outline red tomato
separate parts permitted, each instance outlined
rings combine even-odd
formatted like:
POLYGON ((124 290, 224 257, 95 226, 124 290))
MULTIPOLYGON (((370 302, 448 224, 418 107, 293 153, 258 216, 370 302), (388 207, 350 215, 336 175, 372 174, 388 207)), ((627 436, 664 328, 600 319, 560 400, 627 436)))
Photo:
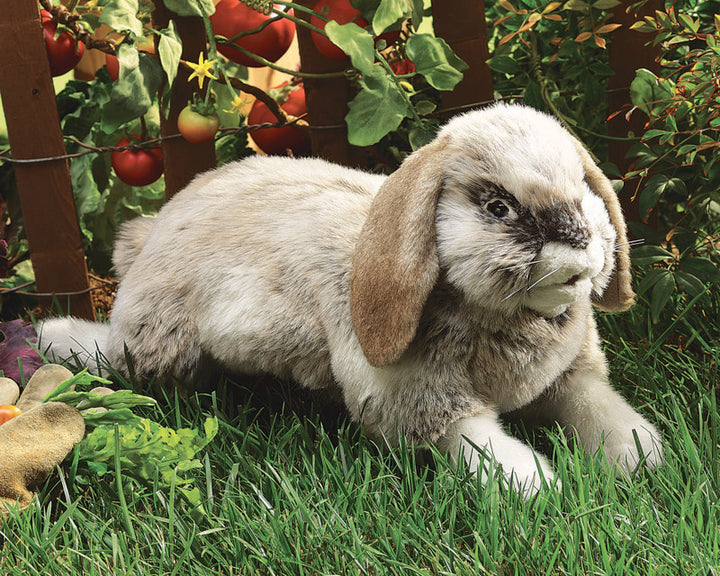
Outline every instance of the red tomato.
MULTIPOLYGON (((244 36, 236 40, 235 44, 271 62, 277 61, 289 48, 295 35, 295 24, 288 19, 282 18, 262 29, 262 31, 244 36)), ((274 14, 266 15, 250 8, 238 0, 221 0, 216 6, 216 11, 210 18, 214 33, 229 38, 239 33, 256 29, 269 19, 274 17, 274 14)), ((230 46, 218 46, 218 51, 232 61, 250 67, 262 67, 263 64, 256 62, 230 46)))
MULTIPOLYGON (((335 21, 339 24, 345 24, 353 21, 362 28, 368 27, 368 23, 364 18, 360 17, 360 11, 356 9, 351 5, 349 0, 320 0, 313 7, 313 11, 322 14, 331 20, 335 21)), ((310 32, 313 42, 318 50, 326 57, 330 59, 342 60, 347 58, 346 54, 326 37, 315 32, 310 32)), ((326 22, 316 16, 312 16, 309 22, 313 25, 324 30, 326 22)))
POLYGON ((188 105, 179 114, 177 123, 179 132, 186 141, 193 143, 201 143, 213 139, 219 128, 219 118, 216 113, 210 116, 201 114, 195 111, 188 105))
POLYGON ((21 414, 22 412, 20 409, 13 405, 0 405, 0 425, 4 423, 21 414))
MULTIPOLYGON (((163 162, 162 151, 159 147, 142 149, 115 151, 111 152, 111 163, 116 174, 123 182, 133 186, 144 186, 153 183, 163 174, 163 162)), ((117 146, 126 146, 130 144, 130 140, 125 136, 118 142, 117 146)), ((132 137, 140 140, 137 136, 132 137)))
POLYGON ((407 59, 398 59, 400 60, 395 60, 389 63, 390 67, 395 75, 402 75, 414 73, 416 69, 414 63, 407 59))
POLYGON ((84 44, 77 41, 75 37, 67 30, 63 31, 56 39, 57 24, 52 18, 51 14, 45 10, 41 10, 41 17, 44 34, 45 43, 52 76, 59 76, 68 72, 74 68, 80 60, 84 52, 84 44))
MULTIPOLYGON (((320 0, 314 5, 313 10, 340 24, 345 24, 352 21, 362 28, 366 28, 369 24, 351 4, 349 0, 320 0)), ((326 37, 314 32, 310 32, 313 42, 318 50, 326 57, 330 59, 342 60, 347 58, 346 54, 326 37)), ((392 30, 379 35, 374 41, 385 40, 388 46, 394 44, 400 36, 400 30, 392 30)), ((324 30, 326 22, 317 16, 312 16, 309 23, 324 30)))
MULTIPOLYGON (((279 128, 266 128, 250 131, 251 137, 261 150, 270 155, 285 155, 288 148, 296 156, 303 156, 311 154, 311 145, 308 136, 299 129, 293 126, 287 126, 279 128)), ((281 108, 293 116, 299 116, 307 112, 304 88, 300 86, 290 92, 285 102, 281 104, 281 108)), ((253 104, 247 118, 247 125, 255 125, 265 123, 277 123, 277 119, 262 101, 256 100, 253 104)))
POLYGON ((105 58, 106 66, 110 77, 113 81, 117 81, 119 76, 119 63, 118 58, 114 55, 106 53, 105 58))

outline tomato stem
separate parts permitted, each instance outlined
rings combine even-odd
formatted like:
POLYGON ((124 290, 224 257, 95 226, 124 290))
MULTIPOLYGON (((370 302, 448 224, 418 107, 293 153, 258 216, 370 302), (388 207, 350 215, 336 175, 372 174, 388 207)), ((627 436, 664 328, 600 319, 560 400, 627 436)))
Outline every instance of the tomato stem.
POLYGON ((146 121, 144 116, 140 116, 141 133, 140 138, 141 142, 145 142, 147 132, 147 128, 146 121))

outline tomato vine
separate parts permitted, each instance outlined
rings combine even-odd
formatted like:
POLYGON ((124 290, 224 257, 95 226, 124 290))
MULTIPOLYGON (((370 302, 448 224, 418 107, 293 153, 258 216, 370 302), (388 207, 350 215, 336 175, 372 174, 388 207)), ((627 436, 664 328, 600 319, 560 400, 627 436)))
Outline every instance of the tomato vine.
MULTIPOLYGON (((290 127, 306 134, 313 129, 305 113, 297 116, 287 110, 302 110, 296 106, 286 109, 265 90, 247 82, 247 70, 221 55, 222 48, 238 51, 255 62, 293 76, 293 84, 302 88, 303 79, 346 77, 355 88, 346 119, 349 142, 361 146, 372 146, 404 124, 409 147, 418 147, 431 137, 438 123, 432 117, 439 103, 439 91, 451 90, 462 77, 463 64, 444 41, 419 28, 424 16, 423 0, 351 0, 364 19, 364 28, 352 22, 340 25, 309 7, 291 1, 243 0, 245 6, 269 17, 249 29, 216 33, 210 20, 215 8, 213 0, 164 0, 165 8, 178 17, 202 17, 207 33, 207 49, 200 63, 183 58, 183 44, 174 16, 162 27, 153 22, 153 5, 146 0, 102 0, 55 5, 49 0, 37 0, 55 26, 87 49, 105 52, 107 64, 92 82, 70 81, 57 97, 67 154, 50 158, 34 158, 33 163, 70 159, 70 172, 89 265, 103 274, 109 269, 111 244, 116 226, 128 216, 155 211, 163 202, 162 181, 143 186, 127 186, 111 167, 110 155, 129 157, 158 146, 163 140, 181 137, 179 133, 160 133, 159 117, 166 114, 181 69, 202 67, 203 72, 190 79, 202 100, 217 102, 216 110, 202 107, 208 118, 217 112, 220 123, 214 138, 220 164, 250 153, 246 136, 251 132, 290 127), (320 73, 289 69, 276 63, 276 57, 242 47, 242 40, 255 37, 276 23, 302 27, 328 38, 348 55, 347 66, 336 72, 320 73), (264 104, 271 114, 257 124, 246 122, 243 94, 264 104), (142 142, 121 140, 139 132, 143 123, 148 133, 142 142), (397 30, 392 43, 377 39, 389 29, 397 30), (326 23, 326 31, 310 23, 312 16, 326 23), (390 63, 407 62, 396 75, 390 63), (113 34, 94 34, 102 26, 109 28, 113 34)), ((0 164, 22 162, 8 149, 0 151, 0 164)))

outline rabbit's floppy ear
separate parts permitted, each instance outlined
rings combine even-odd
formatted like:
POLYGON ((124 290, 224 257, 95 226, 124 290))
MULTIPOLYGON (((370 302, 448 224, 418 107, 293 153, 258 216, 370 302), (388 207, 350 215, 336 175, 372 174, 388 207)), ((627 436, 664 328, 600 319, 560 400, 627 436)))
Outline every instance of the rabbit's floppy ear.
POLYGON ((387 178, 377 193, 362 229, 353 255, 350 306, 354 329, 366 357, 372 365, 383 366, 396 362, 414 338, 425 302, 438 278, 439 265, 435 242, 435 209, 443 179, 444 153, 446 138, 441 137, 418 150, 408 157, 397 171, 387 178))
POLYGON ((601 299, 594 301, 595 306, 601 310, 609 312, 620 312, 628 309, 634 304, 635 294, 632 287, 630 252, 625 221, 619 201, 611 183, 592 159, 582 143, 576 140, 576 146, 582 160, 585 173, 585 180, 592 191, 603 199, 609 215, 610 221, 616 230, 616 256, 615 266, 609 283, 601 299))

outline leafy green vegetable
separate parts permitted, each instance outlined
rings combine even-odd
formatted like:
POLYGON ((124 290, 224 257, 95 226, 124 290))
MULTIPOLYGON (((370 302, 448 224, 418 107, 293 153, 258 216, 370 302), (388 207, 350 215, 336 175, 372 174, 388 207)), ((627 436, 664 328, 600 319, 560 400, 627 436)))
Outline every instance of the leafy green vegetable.
POLYGON ((204 425, 204 436, 197 430, 186 428, 175 430, 161 425, 147 418, 136 417, 132 422, 111 426, 98 426, 79 443, 78 448, 80 459, 85 461, 91 471, 101 476, 113 470, 115 451, 115 437, 119 435, 120 460, 123 471, 140 481, 151 481, 155 478, 156 470, 160 484, 168 487, 173 485, 182 486, 180 490, 193 505, 199 505, 199 493, 193 485, 193 478, 183 477, 184 473, 202 466, 201 461, 195 457, 214 437, 218 430, 217 418, 206 418, 204 425))
MULTIPOLYGON (((64 401, 59 398, 73 389, 78 387, 82 388, 99 384, 111 384, 111 382, 103 378, 89 373, 87 369, 85 369, 72 377, 62 382, 44 398, 43 402, 56 401, 64 401)), ((73 393, 77 395, 82 393, 73 393)))
POLYGON ((142 482, 154 481, 157 476, 160 485, 166 487, 177 486, 192 505, 200 506, 199 491, 193 485, 193 479, 185 477, 185 473, 202 466, 196 456, 215 436, 218 430, 217 418, 206 418, 204 425, 204 435, 198 430, 187 428, 176 430, 135 414, 131 409, 142 406, 156 406, 156 400, 125 389, 102 394, 88 389, 99 384, 111 384, 108 380, 93 375, 85 370, 59 384, 44 400, 64 402, 79 409, 87 427, 92 429, 76 447, 78 462, 86 464, 91 472, 100 476, 115 470, 116 442, 119 449, 119 460, 123 473, 142 482))

